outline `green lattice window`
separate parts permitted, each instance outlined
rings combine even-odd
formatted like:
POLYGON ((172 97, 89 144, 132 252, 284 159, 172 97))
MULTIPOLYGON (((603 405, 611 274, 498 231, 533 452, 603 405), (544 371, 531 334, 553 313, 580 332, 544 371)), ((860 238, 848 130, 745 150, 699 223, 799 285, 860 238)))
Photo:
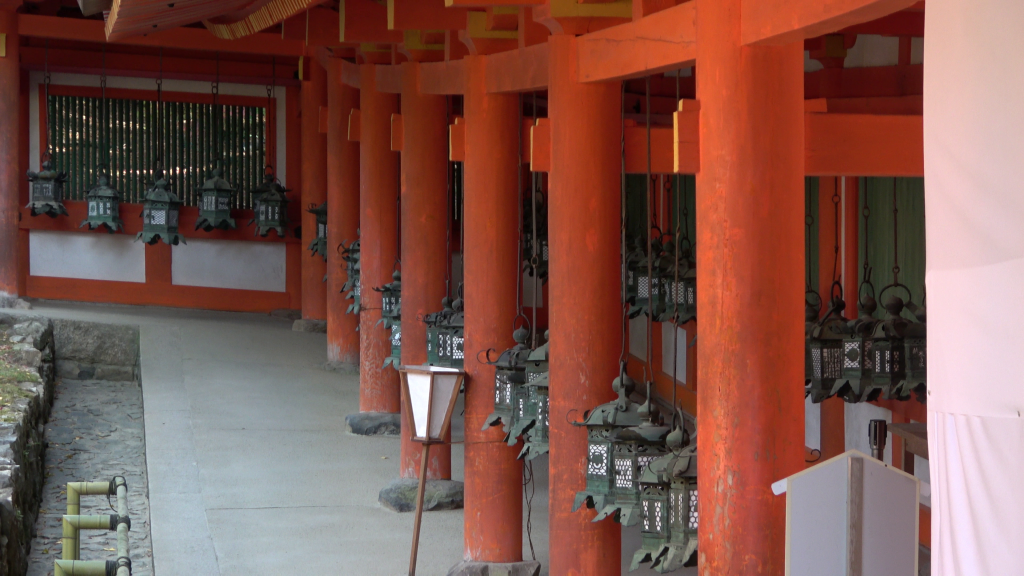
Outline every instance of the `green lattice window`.
MULTIPOLYGON (((67 198, 84 201, 85 193, 94 183, 94 168, 107 157, 105 142, 109 142, 109 158, 112 177, 125 202, 140 203, 158 151, 155 101, 106 98, 108 124, 103 126, 102 100, 97 97, 49 95, 49 134, 57 169, 68 172, 67 198)), ((164 167, 176 193, 187 206, 196 206, 199 201, 198 190, 218 154, 222 155, 227 179, 241 191, 234 199, 234 208, 251 208, 250 191, 260 184, 266 162, 267 116, 265 107, 233 105, 220 105, 186 102, 164 102, 164 123, 161 132, 164 142, 164 167), (219 115, 219 130, 214 129, 215 114, 219 115)))

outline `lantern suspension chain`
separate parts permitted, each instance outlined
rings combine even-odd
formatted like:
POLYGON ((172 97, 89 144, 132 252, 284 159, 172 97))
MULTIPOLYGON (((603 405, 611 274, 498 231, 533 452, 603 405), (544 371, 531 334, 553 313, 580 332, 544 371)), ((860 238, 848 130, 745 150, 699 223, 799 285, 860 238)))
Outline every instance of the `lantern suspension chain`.
MULTIPOLYGON (((447 193, 446 200, 447 204, 446 217, 446 249, 445 253, 446 257, 445 268, 445 296, 450 298, 451 292, 451 272, 452 262, 451 239, 453 212, 453 183, 452 174, 454 167, 450 159, 446 166, 446 177, 447 193)), ((450 96, 446 95, 446 125, 451 126, 450 117, 451 103, 450 96)))
POLYGON ((863 287, 866 285, 872 288, 872 297, 874 297, 874 289, 870 279, 872 270, 869 261, 869 230, 869 219, 871 212, 868 202, 867 193, 861 195, 864 203, 862 213, 864 220, 863 228, 864 244, 864 258, 862 280, 858 292, 858 299, 860 298, 863 287))
POLYGON ((211 86, 211 90, 213 105, 214 136, 216 140, 215 150, 216 160, 222 160, 223 156, 222 152, 223 138, 221 131, 221 124, 220 120, 221 112, 219 105, 220 64, 219 51, 215 53, 215 79, 211 86))
POLYGON ((163 130, 163 111, 162 88, 163 80, 162 76, 163 68, 163 48, 160 48, 159 55, 159 66, 158 77, 156 80, 157 102, 155 115, 157 120, 156 136, 157 140, 156 159, 156 169, 159 173, 162 169, 164 147, 163 130))
POLYGON ((840 207, 841 197, 839 193, 839 181, 837 176, 834 180, 834 190, 831 198, 834 206, 834 243, 833 280, 832 288, 830 288, 830 297, 838 285, 839 291, 839 297, 842 298, 842 284, 841 282, 842 276, 838 269, 840 246, 840 207))
MULTIPOLYGON (((523 206, 522 155, 523 133, 522 129, 523 119, 523 109, 524 101, 521 93, 518 98, 518 136, 517 191, 517 212, 518 216, 517 225, 517 246, 516 253, 517 257, 516 300, 517 315, 513 322, 513 330, 515 330, 515 320, 521 316, 525 319, 523 308, 522 284, 520 272, 520 268, 523 261, 523 250, 524 230, 523 221, 524 213, 523 206)), ((529 331, 533 332, 532 324, 529 331)))
MULTIPOLYGON (((679 281, 679 260, 681 253, 680 223, 677 217, 673 234, 674 251, 673 256, 674 280, 669 294, 671 298, 673 310, 671 321, 673 331, 672 336, 672 392, 671 407, 674 420, 676 411, 677 397, 678 338, 679 329, 676 323, 678 319, 678 304, 679 296, 685 292, 679 281)), ((684 188, 680 196, 685 213, 686 200, 684 188)), ((670 198, 674 201, 676 197, 674 193, 670 198)), ((678 95, 678 75, 677 77, 677 97, 678 95)), ((677 185, 675 189, 681 187, 677 185)), ((673 212, 679 213, 674 209, 673 212)))
POLYGON ((649 75, 645 79, 646 128, 647 150, 647 183, 648 187, 647 200, 647 215, 648 227, 647 250, 648 299, 647 324, 646 329, 647 333, 646 354, 647 369, 650 369, 652 380, 654 375, 653 362, 653 349, 652 345, 654 316, 653 311, 654 296, 653 275, 653 241, 651 224, 653 224, 653 199, 651 150, 651 102, 650 98, 651 92, 651 79, 649 75))
MULTIPOLYGON (((539 244, 537 214, 537 197, 540 193, 542 178, 541 174, 535 172, 532 176, 531 196, 532 246, 533 284, 534 284, 531 328, 532 336, 532 348, 536 348, 539 344, 537 330, 537 304, 540 292, 539 269, 539 244)), ((538 116, 537 111, 537 93, 533 91, 532 102, 532 111, 535 125, 538 116)), ((531 468, 531 478, 532 476, 532 463, 531 468)), ((522 154, 520 146, 520 155, 522 154)))
POLYGON ((109 126, 106 95, 107 78, 106 69, 106 44, 102 44, 102 70, 100 78, 101 96, 101 113, 100 130, 102 130, 101 139, 101 146, 103 147, 104 161, 101 163, 109 168, 110 158, 109 133, 109 126))
MULTIPOLYGON (((271 111, 273 107, 274 97, 276 94, 276 56, 272 56, 272 66, 271 83, 267 85, 266 89, 267 93, 267 106, 265 114, 265 117, 268 123, 271 116, 271 111)), ((274 143, 267 142, 267 148, 274 145, 274 143)), ((267 165, 271 168, 272 172, 274 168, 268 161, 267 165)))
POLYGON ((620 364, 620 372, 624 371, 624 367, 627 359, 627 351, 626 347, 628 318, 627 289, 627 267, 626 238, 627 216, 625 152, 625 84, 623 81, 620 92, 620 126, 621 130, 620 143, 620 158, 621 162, 620 181, 620 199, 621 203, 620 220, 620 295, 622 314, 620 364))
POLYGON ((894 263, 892 271, 893 273, 893 285, 899 285, 899 276, 900 270, 898 256, 898 217, 897 194, 897 181, 895 177, 893 179, 893 193, 892 197, 893 201, 893 249, 894 263))
POLYGON ((51 119, 52 109, 49 98, 49 89, 51 81, 51 76, 48 67, 48 59, 49 39, 46 39, 44 47, 44 99, 46 110, 46 124, 44 132, 47 137, 47 142, 46 149, 42 155, 43 162, 52 158, 53 142, 54 139, 49 132, 51 124, 51 119))
POLYGON ((807 292, 817 292, 813 289, 810 264, 811 260, 811 244, 810 240, 811 234, 811 230, 815 221, 814 217, 808 207, 805 216, 805 248, 807 265, 805 266, 806 270, 806 288, 807 292))

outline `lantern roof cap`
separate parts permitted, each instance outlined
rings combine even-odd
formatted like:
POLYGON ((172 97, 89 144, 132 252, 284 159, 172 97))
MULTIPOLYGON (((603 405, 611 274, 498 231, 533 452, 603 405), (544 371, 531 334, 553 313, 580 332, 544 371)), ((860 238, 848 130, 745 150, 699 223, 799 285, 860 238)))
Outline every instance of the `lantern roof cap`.
POLYGON ((681 480, 687 478, 696 478, 697 472, 696 466, 697 452, 695 443, 677 452, 670 453, 654 460, 645 468, 638 481, 645 484, 668 484, 675 480, 681 480))
POLYGON ((224 172, 218 161, 218 165, 212 170, 200 189, 202 191, 228 192, 234 194, 237 190, 223 177, 224 172))
POLYGON ((622 428, 638 426, 644 421, 639 412, 639 405, 626 398, 624 404, 617 400, 600 405, 585 415, 582 425, 589 427, 618 427, 622 428))
POLYGON ((97 167, 97 178, 96 183, 87 193, 87 198, 113 198, 120 199, 120 193, 110 185, 110 180, 108 170, 104 165, 97 167))
POLYGON ((261 201, 266 201, 270 196, 270 199, 282 200, 287 201, 286 194, 292 190, 284 187, 272 172, 264 175, 264 181, 256 188, 251 191, 253 195, 260 196, 261 201))
POLYGON ((531 351, 527 359, 534 362, 547 362, 549 359, 549 342, 546 342, 531 351))
POLYGON ((154 173, 155 178, 147 190, 145 196, 145 201, 150 201, 174 203, 180 203, 180 201, 170 188, 170 184, 164 175, 163 170, 159 170, 154 173))
POLYGON ((311 205, 307 208, 307 212, 314 214, 318 216, 327 216, 327 202, 326 200, 318 206, 311 205))
POLYGON ((59 172, 53 168, 52 160, 47 159, 42 163, 41 170, 42 171, 36 172, 29 170, 27 173, 28 180, 32 182, 39 180, 52 180, 60 182, 65 182, 68 178, 67 172, 59 172))

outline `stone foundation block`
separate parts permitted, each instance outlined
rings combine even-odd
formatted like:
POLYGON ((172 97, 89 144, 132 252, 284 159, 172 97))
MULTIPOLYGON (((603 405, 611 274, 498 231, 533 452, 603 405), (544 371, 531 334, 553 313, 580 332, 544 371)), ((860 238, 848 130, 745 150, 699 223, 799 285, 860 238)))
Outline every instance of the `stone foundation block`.
POLYGON ((492 563, 463 561, 450 569, 447 576, 539 576, 541 564, 535 561, 528 561, 513 563, 492 563))
POLYGON ((401 418, 400 413, 386 413, 364 412, 346 416, 346 423, 347 431, 353 434, 365 436, 391 436, 396 437, 400 436, 401 418))
MULTIPOLYGON (((425 488, 424 499, 424 511, 452 510, 463 508, 464 496, 464 482, 449 480, 428 480, 425 488)), ((397 512, 415 512, 418 487, 418 480, 398 478, 392 481, 380 491, 378 500, 384 507, 397 512)))
POLYGON ((327 329, 327 325, 326 320, 298 319, 293 322, 292 331, 314 333, 326 333, 327 329))

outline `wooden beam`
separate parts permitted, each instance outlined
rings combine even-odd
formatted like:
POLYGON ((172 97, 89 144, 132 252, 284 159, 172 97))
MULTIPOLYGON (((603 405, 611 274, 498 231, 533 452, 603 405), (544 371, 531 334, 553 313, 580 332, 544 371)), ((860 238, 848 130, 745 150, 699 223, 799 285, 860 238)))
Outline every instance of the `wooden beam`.
POLYGON ((360 88, 360 70, 359 65, 343 60, 342 63, 341 79, 344 84, 356 88, 360 88))
POLYGON ((388 22, 388 28, 395 30, 460 30, 466 27, 468 12, 465 8, 446 8, 444 0, 387 0, 388 22))
MULTIPOLYGON (((298 57, 304 54, 305 48, 303 41, 281 39, 279 34, 256 34, 236 40, 225 40, 217 38, 204 29, 190 28, 176 28, 141 36, 136 36, 110 42, 114 44, 184 49, 182 50, 255 54, 298 57)), ((102 21, 19 14, 18 19, 19 35, 30 37, 102 43, 107 42, 102 21)))
POLYGON ((896 176, 919 177, 924 176, 923 131, 923 116, 807 113, 805 117, 805 142, 806 152, 805 171, 807 175, 832 176, 896 176))
POLYGON ((444 95, 465 94, 465 65, 462 59, 454 61, 425 63, 421 64, 420 91, 424 94, 435 94, 444 95))
POLYGON ((693 65, 696 59, 696 2, 688 2, 656 13, 638 20, 581 36, 578 43, 579 78, 585 82, 611 81, 643 76, 693 65))
POLYGON ((350 110, 348 121, 348 126, 347 137, 350 142, 359 142, 361 138, 361 117, 359 109, 354 108, 350 110))
POLYGON ((377 87, 377 92, 398 94, 401 93, 402 79, 402 71, 400 63, 399 65, 375 65, 377 87))
POLYGON ((501 7, 536 6, 543 5, 546 0, 445 0, 445 7, 478 8, 501 7))
POLYGON ((391 115, 391 151, 396 152, 401 152, 404 147, 404 136, 403 119, 401 114, 395 113, 391 115))
POLYGON ((455 162, 460 162, 465 161, 465 138, 466 134, 464 118, 460 117, 456 117, 454 123, 449 126, 449 160, 455 162))
POLYGON ((402 31, 388 29, 387 7, 370 0, 340 0, 339 9, 339 41, 344 42, 377 43, 396 43, 404 41, 402 31))
POLYGON ((741 0, 741 39, 744 44, 758 44, 781 45, 837 31, 848 27, 878 19, 916 4, 919 0, 832 0, 825 2, 821 0, 741 0))
POLYGON ((913 115, 919 116, 923 114, 923 96, 919 95, 898 97, 870 97, 848 98, 825 98, 805 100, 805 112, 833 113, 913 115))
POLYGON ((548 43, 543 43, 519 49, 486 56, 485 83, 487 92, 491 93, 536 91, 546 89, 548 84, 548 43))
MULTIPOLYGON (((240 10, 252 2, 245 0, 177 0, 172 3, 149 0, 114 0, 109 12, 104 19, 107 38, 112 41, 121 40, 134 36, 143 35, 175 28, 240 10)), ((298 0, 307 6, 310 0, 298 0)))
MULTIPOLYGON (((923 124, 921 116, 806 113, 805 118, 805 174, 811 176, 923 176, 923 124)), ((699 104, 694 101, 684 101, 673 128, 651 127, 652 171, 656 173, 695 173, 699 171, 699 104)), ((530 132, 530 162, 532 171, 549 172, 551 163, 550 122, 542 117, 530 132)), ((646 127, 626 125, 626 173, 646 173, 646 127)))

